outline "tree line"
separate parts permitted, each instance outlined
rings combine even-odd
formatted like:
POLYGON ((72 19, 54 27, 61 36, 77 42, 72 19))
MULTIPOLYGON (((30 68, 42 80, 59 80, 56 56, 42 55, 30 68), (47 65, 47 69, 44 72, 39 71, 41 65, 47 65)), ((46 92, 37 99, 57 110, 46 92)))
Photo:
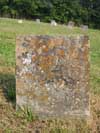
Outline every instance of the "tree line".
POLYGON ((84 24, 89 25, 90 28, 99 28, 100 30, 100 0, 0 0, 0 16, 3 17, 20 18, 30 19, 34 19, 38 18, 42 20, 40 21, 46 22, 50 22, 50 20, 55 20, 59 23, 68 23, 68 21, 74 21, 77 25, 84 24))

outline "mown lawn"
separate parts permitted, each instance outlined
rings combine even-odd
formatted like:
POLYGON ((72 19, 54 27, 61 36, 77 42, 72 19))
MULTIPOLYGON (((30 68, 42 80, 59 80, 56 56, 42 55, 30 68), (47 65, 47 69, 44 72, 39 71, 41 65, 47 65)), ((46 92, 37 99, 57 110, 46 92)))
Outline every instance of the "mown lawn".
MULTIPOLYGON (((97 97, 98 98, 100 95, 100 30, 96 30, 90 29, 86 32, 87 31, 82 31, 80 28, 76 27, 72 29, 68 29, 65 25, 58 25, 57 27, 53 27, 49 24, 45 23, 37 24, 36 22, 32 21, 28 21, 24 20, 23 23, 24 24, 18 24, 18 20, 10 19, 1 19, 0 17, 0 89, 4 88, 6 91, 8 95, 8 97, 7 97, 9 101, 14 101, 15 103, 15 77, 14 79, 15 71, 15 54, 16 40, 16 36, 21 35, 25 35, 30 34, 39 35, 43 34, 50 35, 65 35, 65 36, 69 35, 84 34, 89 35, 90 41, 90 62, 91 66, 90 71, 90 81, 91 95, 93 95, 93 97, 97 97)), ((98 109, 96 110, 99 110, 99 118, 100 116, 100 111, 98 106, 100 105, 96 104, 97 107, 91 106, 98 109)), ((61 129, 57 129, 57 133, 61 132, 59 130, 61 129)), ((98 99, 94 98, 95 100, 92 102, 97 101, 98 101, 98 99)), ((1 102, 0 105, 2 105, 2 99, 0 102, 1 102)), ((8 128, 9 129, 8 132, 10 132, 10 129, 8 128)), ((18 120, 19 122, 20 124, 20 120, 18 120)), ((0 128, 2 127, 1 125, 0 128)), ((10 110, 9 108, 8 110, 10 110)), ((51 133, 53 133, 52 131, 51 133)), ((6 114, 5 115, 6 117, 6 114)), ((97 120, 98 122, 98 119, 97 120)), ((67 130, 66 131, 67 133, 67 130)))

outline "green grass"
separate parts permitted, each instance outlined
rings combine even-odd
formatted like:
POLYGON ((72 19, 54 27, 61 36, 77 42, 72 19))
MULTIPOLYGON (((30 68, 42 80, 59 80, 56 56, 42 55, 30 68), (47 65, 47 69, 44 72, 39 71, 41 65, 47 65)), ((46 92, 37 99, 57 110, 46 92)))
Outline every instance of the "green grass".
POLYGON ((23 119, 24 117, 27 121, 28 122, 32 122, 39 119, 37 115, 33 113, 31 108, 29 107, 25 108, 27 107, 20 108, 22 107, 19 107, 16 112, 16 116, 18 117, 22 117, 23 115, 23 119))
POLYGON ((15 91, 15 78, 14 74, 8 73, 9 74, 4 74, 0 73, 0 87, 5 88, 3 90, 6 98, 7 100, 15 103, 16 96, 15 91))
MULTIPOLYGON (((7 100, 13 102, 15 107, 15 77, 14 73, 12 69, 15 68, 15 61, 16 63, 15 57, 16 37, 20 35, 27 35, 31 34, 35 35, 39 35, 43 34, 48 35, 63 35, 67 36, 68 35, 85 34, 89 35, 90 41, 90 66, 91 64, 90 73, 90 78, 91 92, 96 95, 96 97, 100 96, 100 31, 98 30, 89 29, 87 33, 82 31, 80 28, 76 27, 73 29, 68 29, 66 26, 62 25, 58 25, 57 27, 53 27, 49 24, 45 23, 37 24, 36 22, 32 21, 26 21, 25 19, 23 24, 18 24, 17 21, 19 20, 9 19, 0 19, 0 87, 3 88, 7 95, 6 98, 7 100)), ((3 118, 4 120, 0 122, 0 132, 2 128, 4 132, 7 133, 17 132, 20 133, 24 131, 29 132, 29 129, 31 130, 30 132, 33 131, 34 125, 39 126, 34 122, 38 120, 38 117, 34 115, 30 109, 27 109, 21 112, 18 112, 14 109, 9 106, 4 105, 3 109, 1 109, 1 111, 4 117, 3 118)), ((65 124, 62 121, 52 120, 44 123, 46 126, 46 128, 43 128, 42 131, 44 133, 88 133, 92 132, 90 128, 88 127, 84 121, 82 122, 78 120, 73 120, 68 122, 68 124, 65 120, 65 124), (64 128, 63 125, 64 125, 66 126, 64 128)), ((97 128, 99 124, 99 119, 100 113, 99 104, 96 104, 96 108, 93 104, 92 109, 94 113, 95 120, 94 121, 96 124, 95 129, 96 127, 97 132, 99 132, 99 128, 98 130, 97 128)), ((39 121, 40 125, 43 125, 43 122, 39 121)), ((1 105, 4 103, 0 103, 0 109, 2 107, 1 105)), ((0 120, 3 119, 0 116, 0 120)), ((39 132, 37 128, 36 130, 38 132, 39 132)))
POLYGON ((89 35, 90 39, 91 49, 90 47, 91 67, 90 73, 91 77, 91 83, 90 81, 91 87, 91 91, 96 94, 100 94, 100 30, 97 30, 89 29, 87 33, 84 33, 80 28, 76 27, 74 29, 70 29, 70 30, 64 25, 59 25, 56 27, 52 27, 50 24, 46 23, 37 24, 36 22, 32 21, 26 21, 25 19, 23 24, 19 24, 18 25, 17 20, 11 19, 0 19, 0 66, 6 66, 15 67, 15 52, 16 36, 21 35, 25 35, 30 34, 39 35, 43 34, 50 35, 70 35, 81 34, 85 34, 89 35))

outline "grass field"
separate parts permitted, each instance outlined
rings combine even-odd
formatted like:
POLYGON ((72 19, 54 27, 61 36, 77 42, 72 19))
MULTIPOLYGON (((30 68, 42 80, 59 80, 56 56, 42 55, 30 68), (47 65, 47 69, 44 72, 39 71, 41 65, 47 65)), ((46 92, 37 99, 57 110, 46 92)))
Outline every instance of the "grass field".
MULTIPOLYGON (((34 121, 36 122, 27 122, 27 117, 24 117, 25 113, 23 114, 20 113, 15 111, 15 60, 15 52, 16 36, 21 35, 25 35, 30 34, 39 35, 43 34, 50 35, 70 35, 81 34, 85 34, 89 35, 90 41, 90 62, 91 66, 90 71, 90 78, 91 98, 92 96, 91 102, 91 106, 92 110, 93 118, 92 128, 90 129, 87 127, 81 125, 81 127, 72 131, 68 131, 64 129, 60 130, 59 128, 51 129, 51 133, 55 133, 53 132, 60 133, 74 133, 72 132, 79 133, 86 133, 90 132, 91 133, 95 131, 96 129, 96 133, 100 130, 99 123, 100 125, 100 102, 99 104, 100 96, 100 30, 96 30, 90 29, 86 32, 82 31, 80 28, 76 27, 72 29, 68 29, 65 25, 58 25, 57 27, 53 27, 49 24, 45 23, 37 24, 36 22, 32 21, 28 21, 24 20, 23 24, 19 24, 18 25, 17 20, 11 19, 0 19, 0 133, 4 132, 5 133, 13 133, 17 132, 19 133, 24 131, 29 132, 29 127, 30 129, 30 133, 32 128, 33 130, 34 124, 35 123, 41 123, 36 120, 34 121)), ((51 121, 47 122, 47 128, 52 127, 50 124, 52 125, 53 121, 49 122, 51 121)), ((48 129, 46 132, 46 130, 42 132, 44 133, 48 133, 48 129)), ((31 119, 36 119, 33 115, 31 119)), ((46 122, 42 122, 42 125, 44 124, 46 122)), ((59 121, 58 124, 59 126, 59 121)))

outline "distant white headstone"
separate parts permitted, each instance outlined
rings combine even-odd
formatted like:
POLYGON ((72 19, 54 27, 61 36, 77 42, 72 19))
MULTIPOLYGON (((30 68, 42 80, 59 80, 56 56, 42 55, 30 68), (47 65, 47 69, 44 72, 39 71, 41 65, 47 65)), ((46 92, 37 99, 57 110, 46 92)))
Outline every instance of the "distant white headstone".
POLYGON ((55 20, 51 20, 51 25, 53 26, 57 26, 57 24, 55 20))
POLYGON ((75 26, 75 22, 71 21, 69 21, 67 27, 71 29, 75 26))
POLYGON ((88 30, 88 25, 81 25, 80 28, 85 31, 88 30))
POLYGON ((40 23, 40 19, 36 19, 36 22, 39 23, 40 23))
POLYGON ((23 23, 23 20, 18 20, 18 23, 21 24, 23 23))

